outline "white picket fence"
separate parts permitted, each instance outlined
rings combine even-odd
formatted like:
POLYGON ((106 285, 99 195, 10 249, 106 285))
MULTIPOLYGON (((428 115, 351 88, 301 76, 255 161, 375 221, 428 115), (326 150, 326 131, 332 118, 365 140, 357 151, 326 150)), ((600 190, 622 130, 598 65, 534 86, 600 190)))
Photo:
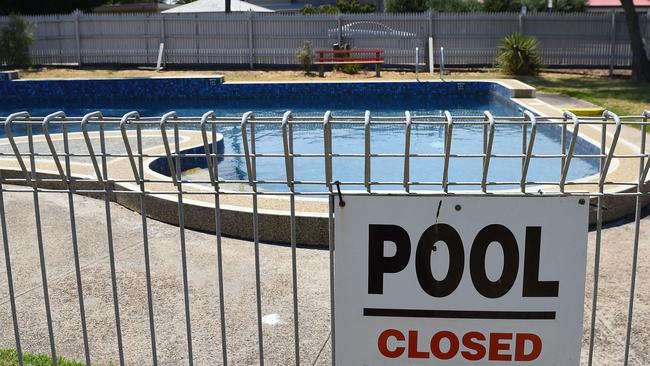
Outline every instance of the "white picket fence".
MULTIPOLYGON (((518 31, 538 38, 545 64, 550 66, 602 67, 625 67, 630 65, 631 56, 624 13, 617 12, 566 14, 529 13, 526 17, 516 13, 468 13, 458 14, 428 12, 408 14, 323 14, 306 16, 274 13, 190 14, 76 14, 26 17, 34 27, 35 39, 31 51, 35 64, 77 64, 154 65, 157 60, 159 44, 164 42, 164 61, 168 64, 198 64, 251 66, 258 65, 297 65, 296 53, 305 40, 311 41, 314 48, 330 48, 334 42, 345 41, 358 48, 385 48, 386 63, 394 65, 414 65, 416 46, 420 51, 420 60, 427 60, 428 37, 434 37, 434 59, 438 60, 440 47, 444 47, 446 65, 492 65, 502 37, 518 31)), ((640 24, 646 44, 650 45, 650 13, 640 13, 640 24)), ((8 22, 8 17, 0 17, 0 28, 8 22)))

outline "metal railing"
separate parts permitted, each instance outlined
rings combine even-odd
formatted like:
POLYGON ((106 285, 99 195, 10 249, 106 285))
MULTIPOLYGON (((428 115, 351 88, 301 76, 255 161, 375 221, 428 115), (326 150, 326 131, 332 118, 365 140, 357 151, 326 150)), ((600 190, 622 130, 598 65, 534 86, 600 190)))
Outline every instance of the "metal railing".
MULTIPOLYGON (((291 261, 295 365, 301 363, 297 266, 297 215, 296 200, 298 196, 326 197, 328 231, 331 344, 335 338, 334 319, 334 205, 347 195, 522 196, 527 195, 580 196, 594 200, 596 235, 588 365, 593 363, 598 298, 601 237, 605 199, 633 199, 634 233, 631 286, 629 290, 624 359, 628 364, 631 337, 642 208, 650 196, 647 181, 650 168, 650 155, 646 147, 650 110, 636 116, 620 116, 606 111, 602 117, 577 117, 569 112, 556 117, 538 116, 526 111, 520 116, 502 117, 486 112, 481 116, 455 116, 451 114, 415 116, 408 112, 398 117, 374 116, 368 111, 362 116, 335 116, 329 111, 321 117, 295 116, 289 111, 278 117, 256 116, 250 111, 240 117, 222 117, 210 111, 199 117, 183 117, 171 112, 161 117, 144 117, 133 111, 121 117, 105 117, 98 111, 79 117, 69 117, 60 111, 44 117, 32 117, 25 111, 0 119, 11 150, 0 153, 0 161, 15 164, 0 171, 0 215, 7 281, 15 341, 19 362, 23 364, 20 330, 10 252, 10 244, 4 198, 5 194, 30 193, 33 201, 43 296, 47 321, 50 350, 55 366, 58 354, 51 308, 39 202, 41 194, 62 193, 67 195, 77 291, 81 320, 85 363, 91 365, 91 360, 76 228, 75 197, 78 193, 103 198, 108 242, 113 308, 118 349, 117 362, 126 364, 121 330, 120 297, 117 284, 111 208, 111 200, 118 193, 137 197, 143 236, 149 329, 153 364, 158 364, 154 301, 149 253, 147 197, 159 195, 176 195, 180 239, 187 360, 194 362, 190 298, 188 293, 186 233, 186 196, 206 196, 214 209, 222 360, 217 361, 228 365, 227 332, 224 301, 224 278, 222 270, 222 199, 230 195, 250 197, 252 214, 259 363, 264 365, 265 355, 263 336, 260 260, 259 201, 266 196, 286 197, 289 201, 289 209, 291 261), (413 153, 411 136, 414 125, 442 128, 443 153, 413 153), (404 133, 394 137, 404 141, 404 151, 399 153, 374 153, 372 147, 372 126, 395 125, 404 133), (363 153, 336 152, 332 129, 342 125, 363 127, 363 153), (303 153, 294 151, 294 129, 304 125, 320 126, 323 136, 322 153, 303 153), (454 130, 463 126, 482 130, 481 153, 466 153, 454 151, 454 130), (414 181, 411 176, 410 163, 414 159, 442 159, 442 178, 438 181, 414 181), (364 159, 363 181, 340 181, 335 179, 332 161, 341 158, 364 159), (402 181, 376 181, 372 173, 373 163, 382 158, 403 158, 402 181), (475 181, 454 181, 450 179, 451 159, 482 159, 482 170, 475 181), (561 159, 561 174, 557 181, 529 180, 531 162, 540 159, 561 159), (521 153, 495 153, 495 133, 505 127, 518 129, 521 134, 521 153), (509 181, 489 180, 490 167, 496 159, 521 162, 521 179, 509 181), (323 159, 324 180, 296 180, 296 158, 323 159), (560 152, 537 154, 534 148, 539 129, 547 127, 560 131, 560 152), (598 174, 590 179, 568 180, 572 160, 581 159, 598 159, 598 174), (284 179, 257 179, 259 158, 281 158, 284 162, 284 179), (226 128, 239 128, 243 151, 222 153, 215 149, 221 131, 226 128), (224 158, 243 158, 246 171, 245 179, 224 178, 220 174, 219 161, 224 158), (278 136, 282 153, 259 152, 256 148, 256 130, 261 128, 278 136), (210 179, 195 178, 181 174, 185 158, 204 159, 210 179), (186 130, 193 130, 201 136, 197 143, 204 152, 185 152, 182 137, 186 130), (170 177, 153 174, 145 167, 148 160, 158 158, 166 159, 170 177), (576 153, 580 137, 599 142, 595 153, 576 153), (144 142, 144 134, 156 136, 157 146, 165 148, 163 153, 151 152, 144 142), (75 173, 75 161, 87 160, 93 175, 75 173), (109 161, 126 160, 126 173, 111 172, 109 161), (119 131, 119 152, 109 146, 107 134, 119 131), (284 184, 288 190, 259 189, 260 184, 284 184), (623 134, 638 140, 622 150, 623 134), (622 169, 635 169, 634 178, 616 173, 622 169), (299 185, 317 185, 321 190, 299 190, 299 185), (231 189, 230 183, 248 185, 250 189, 231 189), (403 189, 386 191, 381 186, 397 186, 403 189), (437 189, 419 190, 419 186, 433 186, 437 189)), ((335 350, 332 346, 332 364, 335 350)))

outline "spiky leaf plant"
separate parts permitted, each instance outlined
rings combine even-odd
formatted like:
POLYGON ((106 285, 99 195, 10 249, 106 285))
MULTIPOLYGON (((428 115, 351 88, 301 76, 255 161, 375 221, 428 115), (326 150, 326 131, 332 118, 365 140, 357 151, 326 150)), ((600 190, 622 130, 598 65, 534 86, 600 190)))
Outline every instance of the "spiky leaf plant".
POLYGON ((519 33, 515 33, 510 36, 504 37, 496 59, 497 65, 504 73, 512 75, 536 75, 542 66, 542 61, 538 51, 538 43, 536 38, 531 36, 524 36, 519 33))

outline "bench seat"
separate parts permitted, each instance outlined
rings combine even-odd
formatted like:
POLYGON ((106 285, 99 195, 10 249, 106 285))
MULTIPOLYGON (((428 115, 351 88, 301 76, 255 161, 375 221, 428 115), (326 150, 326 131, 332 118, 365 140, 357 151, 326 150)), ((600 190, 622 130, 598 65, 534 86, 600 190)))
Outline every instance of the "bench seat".
POLYGON ((317 50, 316 53, 319 57, 312 63, 319 66, 319 76, 324 77, 324 65, 343 65, 350 64, 371 65, 375 65, 375 73, 378 78, 380 75, 380 65, 385 63, 384 58, 381 54, 385 51, 380 49, 358 49, 354 50, 317 50), (360 54, 372 54, 367 57, 355 56, 360 54), (327 53, 328 57, 323 56, 327 53), (337 57, 338 54, 342 57, 337 57))

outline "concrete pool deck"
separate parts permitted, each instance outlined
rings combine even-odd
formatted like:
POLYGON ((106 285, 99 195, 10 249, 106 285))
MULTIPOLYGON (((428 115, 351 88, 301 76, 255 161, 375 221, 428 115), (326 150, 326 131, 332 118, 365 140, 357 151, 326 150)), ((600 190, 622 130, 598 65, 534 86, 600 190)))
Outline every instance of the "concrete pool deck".
MULTIPOLYGON (((116 342, 103 202, 83 196, 75 196, 78 238, 92 361, 99 365, 116 364, 118 359, 116 342)), ((41 193, 40 201, 55 336, 58 353, 67 358, 83 360, 83 348, 69 226, 67 196, 59 193, 41 193)), ((5 192, 4 197, 8 223, 8 234, 17 299, 18 316, 23 350, 48 354, 49 349, 41 283, 32 198, 31 193, 5 192)), ((142 236, 139 214, 111 202, 121 316, 127 365, 151 364, 142 236)), ((187 351, 183 309, 181 266, 178 227, 149 219, 148 227, 159 365, 187 364, 187 351)), ((603 229, 602 237, 599 302, 594 365, 622 364, 634 231, 633 223, 603 229)), ((253 244, 249 242, 223 237, 224 298, 229 365, 258 365, 253 244)), ((189 284, 195 364, 222 365, 215 235, 186 231, 189 284)), ((291 251, 290 247, 262 244, 260 248, 261 268, 262 314, 267 317, 263 327, 266 365, 293 365, 293 330, 291 272, 291 251)), ((301 359, 304 365, 330 365, 329 320, 329 251, 299 247, 297 253, 301 359)), ((636 303, 632 334, 630 366, 650 364, 650 300, 650 262, 642 259, 650 257, 650 216, 641 221, 636 303)), ((0 250, 0 337, 0 348, 15 348, 3 255, 0 250)), ((593 263, 595 232, 589 232, 589 238, 582 351, 582 364, 586 365, 589 340, 588 331, 593 281, 593 263)))

